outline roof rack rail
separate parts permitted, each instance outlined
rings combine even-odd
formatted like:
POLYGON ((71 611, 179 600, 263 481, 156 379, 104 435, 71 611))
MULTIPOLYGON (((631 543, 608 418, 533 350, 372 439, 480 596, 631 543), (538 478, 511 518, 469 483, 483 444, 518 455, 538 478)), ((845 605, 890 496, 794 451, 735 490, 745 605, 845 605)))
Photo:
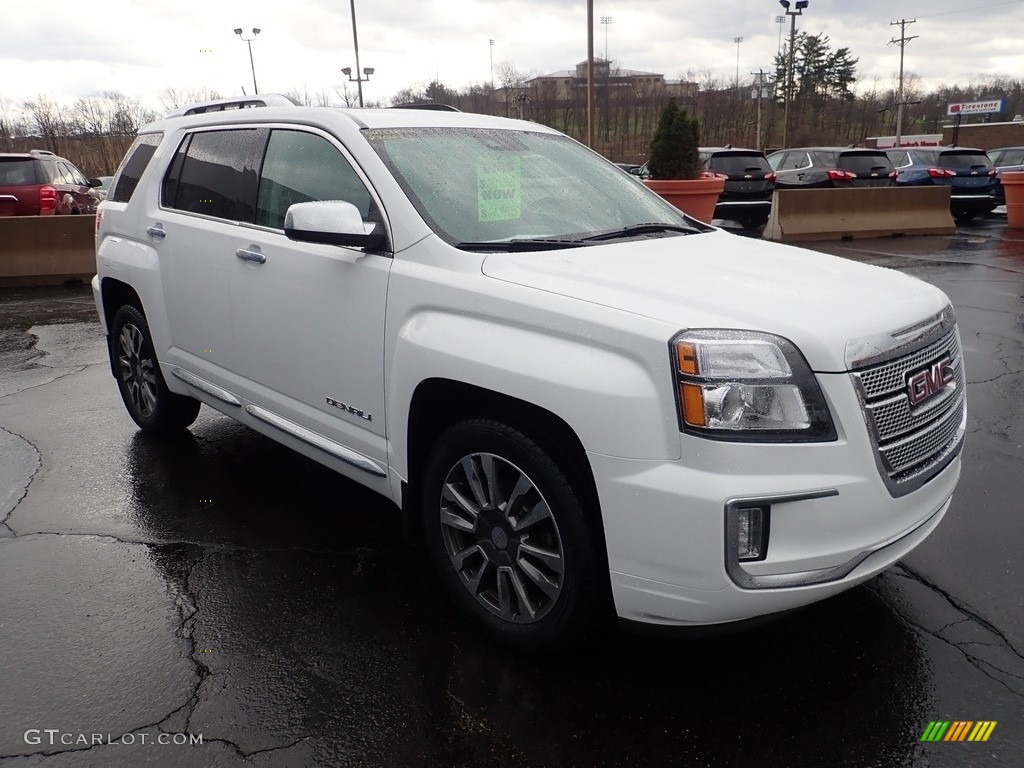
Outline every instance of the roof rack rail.
POLYGON ((461 112, 462 111, 451 105, 441 103, 429 102, 422 102, 420 103, 412 103, 393 105, 391 109, 413 109, 439 111, 461 112))
POLYGON ((54 152, 47 150, 35 149, 29 150, 29 154, 33 155, 42 156, 56 156, 54 152))
POLYGON ((299 106, 298 102, 287 96, 276 94, 264 94, 266 95, 222 98, 204 102, 200 102, 177 109, 168 114, 166 118, 177 117, 237 109, 283 106, 299 106))

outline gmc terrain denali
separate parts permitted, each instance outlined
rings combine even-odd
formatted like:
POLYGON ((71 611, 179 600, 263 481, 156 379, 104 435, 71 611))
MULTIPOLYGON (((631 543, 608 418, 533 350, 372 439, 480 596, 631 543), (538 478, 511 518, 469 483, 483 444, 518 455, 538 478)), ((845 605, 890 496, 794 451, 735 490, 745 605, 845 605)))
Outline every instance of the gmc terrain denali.
POLYGON ((812 252, 741 238, 690 220, 581 144, 538 124, 470 114, 394 109, 358 110, 295 107, 281 96, 192 106, 144 128, 126 155, 98 221, 95 298, 109 343, 111 367, 128 412, 142 430, 163 435, 189 426, 202 402, 393 500, 427 548, 448 593, 471 620, 508 645, 535 649, 573 642, 613 611, 626 620, 674 626, 726 623, 793 608, 842 592, 880 572, 922 542, 944 517, 958 479, 965 423, 965 373, 953 308, 940 290, 906 275, 812 252))

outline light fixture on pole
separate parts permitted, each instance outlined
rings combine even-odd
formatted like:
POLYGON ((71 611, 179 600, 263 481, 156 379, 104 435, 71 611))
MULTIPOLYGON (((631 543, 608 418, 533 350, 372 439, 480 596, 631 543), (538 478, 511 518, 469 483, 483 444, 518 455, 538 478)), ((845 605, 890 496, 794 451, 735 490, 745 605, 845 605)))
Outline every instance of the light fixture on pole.
POLYGON ((251 43, 261 31, 260 28, 251 28, 251 37, 246 37, 243 33, 243 28, 234 28, 234 33, 240 37, 240 39, 247 43, 248 47, 251 68, 253 83, 254 94, 258 94, 258 90, 256 81, 251 43))
POLYGON ((780 5, 785 9, 785 14, 789 16, 791 20, 786 89, 782 148, 788 148, 788 139, 790 104, 792 97, 794 70, 794 55, 796 27, 796 17, 801 15, 809 4, 809 0, 795 0, 794 4, 789 0, 779 0, 780 5), (795 4, 795 9, 790 7, 795 4))
POLYGON ((491 90, 494 91, 494 82, 493 59, 493 48, 495 44, 495 39, 489 39, 490 61, 490 70, 491 90))
POLYGON ((781 55, 781 43, 783 28, 785 21, 785 15, 779 15, 774 17, 774 21, 779 27, 778 40, 777 53, 781 55))
POLYGON ((365 77, 358 76, 358 72, 356 77, 352 77, 352 69, 348 67, 341 68, 342 73, 347 76, 349 81, 358 83, 358 89, 359 107, 363 107, 362 83, 369 81, 371 75, 375 72, 375 68, 371 67, 364 67, 362 73, 365 77))
POLYGON ((605 62, 609 61, 608 56, 608 27, 612 24, 613 20, 611 16, 602 16, 600 19, 600 23, 605 26, 605 62))

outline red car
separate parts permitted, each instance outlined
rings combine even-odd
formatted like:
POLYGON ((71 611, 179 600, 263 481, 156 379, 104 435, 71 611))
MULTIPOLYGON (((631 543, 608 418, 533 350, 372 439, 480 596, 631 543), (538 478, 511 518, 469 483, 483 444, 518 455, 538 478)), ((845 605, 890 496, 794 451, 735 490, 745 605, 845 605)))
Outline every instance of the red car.
POLYGON ((101 199, 95 188, 102 185, 98 179, 87 179, 84 174, 69 161, 46 150, 33 150, 27 153, 0 153, 0 216, 14 216, 68 214, 94 214, 101 199))

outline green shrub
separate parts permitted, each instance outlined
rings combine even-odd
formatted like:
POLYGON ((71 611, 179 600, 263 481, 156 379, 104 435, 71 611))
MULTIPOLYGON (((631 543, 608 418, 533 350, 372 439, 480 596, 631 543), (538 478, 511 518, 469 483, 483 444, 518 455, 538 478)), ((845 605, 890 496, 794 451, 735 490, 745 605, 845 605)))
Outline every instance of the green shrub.
POLYGON ((662 112, 651 142, 648 160, 648 170, 652 179, 694 179, 700 177, 700 162, 699 158, 700 132, 699 120, 689 116, 686 110, 680 108, 672 98, 662 112))

